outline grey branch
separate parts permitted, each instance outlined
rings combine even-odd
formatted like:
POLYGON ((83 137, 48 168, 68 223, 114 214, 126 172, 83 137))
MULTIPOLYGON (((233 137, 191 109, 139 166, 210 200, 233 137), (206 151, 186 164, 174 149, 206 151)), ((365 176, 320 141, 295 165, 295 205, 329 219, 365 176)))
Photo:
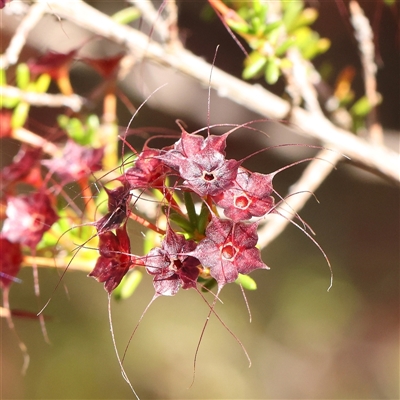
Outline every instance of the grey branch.
POLYGON ((70 96, 60 95, 62 94, 56 94, 40 93, 24 91, 12 86, 4 86, 0 88, 0 96, 4 97, 15 98, 25 101, 30 104, 35 106, 44 107, 67 107, 76 112, 80 111, 84 103, 84 99, 79 96, 74 94, 70 96))
MULTIPOLYGON (((149 40, 147 36, 130 27, 121 25, 113 21, 109 17, 80 0, 71 1, 51 0, 37 0, 48 5, 49 11, 69 20, 93 33, 106 38, 125 47, 140 60, 149 59, 157 63, 174 69, 190 76, 207 87, 208 83, 211 65, 185 49, 177 47, 171 48, 162 46, 149 40)), ((400 182, 400 155, 384 147, 377 147, 347 131, 337 127, 324 117, 309 112, 296 106, 291 113, 291 123, 296 127, 296 133, 317 139, 326 147, 334 148, 351 159, 390 178, 396 182, 400 182)), ((286 101, 268 91, 260 86, 247 83, 228 74, 214 66, 211 86, 222 96, 228 97, 239 104, 268 118, 273 118, 278 120, 287 118, 290 106, 286 101)))

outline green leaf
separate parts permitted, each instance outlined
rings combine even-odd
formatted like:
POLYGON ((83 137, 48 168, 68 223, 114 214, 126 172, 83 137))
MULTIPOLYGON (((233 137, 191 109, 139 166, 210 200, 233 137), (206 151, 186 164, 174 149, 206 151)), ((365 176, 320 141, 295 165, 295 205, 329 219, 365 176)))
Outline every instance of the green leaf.
POLYGON ((301 27, 295 31, 295 45, 299 47, 300 51, 307 48, 310 44, 315 43, 318 38, 319 37, 315 37, 316 33, 312 31, 309 27, 301 27))
POLYGON ((291 36, 290 36, 281 44, 276 48, 275 53, 277 57, 283 56, 289 48, 293 46, 296 40, 295 37, 291 36))
POLYGON ((191 234, 194 230, 193 227, 188 219, 183 216, 182 215, 175 212, 168 207, 168 209, 163 211, 165 212, 167 216, 169 211, 169 219, 175 223, 182 229, 186 232, 191 234))
POLYGON ((198 233, 204 236, 207 225, 209 214, 210 212, 206 204, 204 203, 203 202, 200 214, 198 217, 198 223, 197 225, 198 233))
POLYGON ((13 112, 11 120, 11 127, 13 128, 17 128, 22 127, 25 123, 27 119, 29 113, 30 107, 29 103, 28 103, 24 101, 18 103, 13 112))
POLYGON ((66 131, 69 137, 79 144, 84 145, 90 144, 90 138, 87 137, 85 128, 83 124, 78 118, 74 117, 70 118, 68 122, 66 127, 66 131))
POLYGON ((0 96, 0 108, 5 108, 10 109, 15 108, 20 101, 20 98, 18 97, 10 97, 0 96))
POLYGON ((274 57, 275 58, 270 58, 267 63, 265 71, 265 78, 267 82, 267 83, 271 84, 271 85, 276 83, 279 78, 280 74, 280 61, 279 59, 274 57))
POLYGON ((257 289, 257 285, 255 281, 249 276, 247 275, 239 274, 239 275, 236 281, 234 282, 242 286, 244 289, 249 290, 255 290, 257 289))
POLYGON ((185 190, 184 195, 184 200, 189 220, 191 224, 192 228, 198 227, 197 226, 198 217, 196 213, 195 207, 191 193, 185 190))
POLYGON ((330 42, 329 39, 319 39, 316 37, 309 43, 310 44, 302 49, 302 54, 305 59, 310 60, 317 56, 317 55, 322 53, 328 50, 330 46, 330 42))
POLYGON ((139 285, 143 277, 143 273, 140 270, 136 269, 124 276, 120 283, 113 292, 113 297, 117 300, 124 300, 132 296, 135 291, 139 285))
POLYGON ((22 90, 26 90, 30 82, 30 71, 28 65, 24 63, 21 63, 17 65, 16 72, 16 82, 18 87, 22 90))
POLYGON ((95 114, 90 114, 87 118, 86 122, 87 132, 90 137, 94 137, 92 136, 95 135, 99 129, 100 125, 100 121, 98 116, 95 114))
POLYGON ((352 106, 350 110, 351 114, 352 114, 358 117, 364 117, 371 111, 372 107, 366 96, 363 96, 352 106))
POLYGON ((312 8, 305 8, 301 13, 295 21, 294 20, 290 28, 291 32, 299 28, 304 26, 311 25, 318 17, 318 12, 316 9, 312 8))
POLYGON ((207 280, 202 284, 201 291, 203 292, 207 292, 213 289, 217 284, 216 280, 212 278, 212 279, 207 280))
POLYGON ((2 86, 6 86, 7 84, 6 75, 6 71, 4 69, 0 69, 0 87, 2 86))
POLYGON ((288 1, 282 1, 282 7, 284 11, 283 16, 283 21, 285 25, 288 32, 290 32, 295 24, 297 19, 298 19, 300 14, 304 7, 303 1, 299 0, 292 0, 288 1))
POLYGON ((228 21, 228 24, 230 28, 234 31, 238 33, 246 34, 250 32, 251 29, 249 25, 241 22, 233 21, 228 21))
POLYGON ((280 29, 283 24, 282 20, 279 20, 268 24, 264 26, 264 30, 263 31, 265 35, 267 35, 274 31, 276 31, 280 29))
POLYGON ((262 55, 257 51, 253 51, 245 61, 245 67, 242 74, 243 79, 251 79, 258 76, 261 73, 267 62, 267 57, 266 57, 262 55))
POLYGON ((34 90, 39 93, 43 93, 47 92, 51 82, 51 78, 49 74, 41 74, 38 78, 34 84, 34 90))
POLYGON ((67 129, 69 118, 69 117, 64 114, 62 114, 57 117, 57 119, 58 125, 63 129, 67 129))
POLYGON ((128 7, 119 11, 113 15, 111 16, 112 20, 118 23, 123 25, 128 24, 139 18, 141 14, 140 10, 133 6, 132 7, 128 7))

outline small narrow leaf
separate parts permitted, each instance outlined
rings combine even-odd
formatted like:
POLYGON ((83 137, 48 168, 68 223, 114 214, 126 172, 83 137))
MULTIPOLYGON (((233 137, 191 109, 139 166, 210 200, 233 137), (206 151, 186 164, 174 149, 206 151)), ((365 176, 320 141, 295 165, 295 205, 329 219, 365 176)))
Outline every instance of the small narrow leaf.
POLYGON ((0 86, 5 86, 7 84, 6 79, 6 71, 4 69, 0 69, 0 86))
POLYGON ((187 233, 193 233, 193 228, 189 220, 177 213, 176 213, 169 209, 169 219, 176 224, 187 233))
POLYGON ((112 16, 111 18, 116 22, 123 25, 128 24, 139 18, 141 15, 140 10, 135 7, 131 6, 133 7, 128 7, 119 11, 112 16))
POLYGON ((249 290, 255 290, 257 289, 257 285, 255 281, 248 275, 239 274, 239 276, 235 282, 236 283, 241 285, 244 289, 249 290))
POLYGON ((367 115, 370 111, 372 107, 366 96, 363 96, 351 107, 350 112, 354 115, 355 115, 359 117, 363 117, 367 115))
POLYGON ((217 281, 214 279, 208 279, 210 280, 206 280, 202 285, 201 291, 203 292, 207 292, 211 290, 217 285, 217 281))
POLYGON ((205 233, 206 228, 210 211, 209 210, 207 206, 203 203, 202 206, 200 214, 198 218, 198 222, 197 229, 199 234, 204 235, 205 233))
POLYGON ((284 55, 289 48, 293 46, 295 42, 295 38, 292 36, 288 38, 281 44, 276 48, 275 53, 279 57, 284 55))
POLYGON ((293 23, 290 28, 290 31, 294 32, 293 31, 299 28, 307 25, 311 25, 318 17, 318 12, 316 9, 312 8, 305 8, 298 17, 293 23))
POLYGON ((190 222, 193 228, 197 226, 198 216, 197 216, 194 204, 191 193, 186 191, 184 193, 184 199, 188 216, 190 222))
POLYGON ((47 92, 51 82, 51 78, 49 74, 41 74, 38 78, 34 84, 34 90, 37 92, 42 93, 47 92))
POLYGON ((11 120, 11 124, 12 128, 17 128, 22 127, 25 123, 28 116, 30 107, 29 103, 25 102, 20 102, 15 108, 13 112, 11 120))
POLYGON ((265 78, 267 82, 267 83, 271 84, 271 85, 276 83, 280 75, 280 60, 277 58, 270 58, 267 63, 266 69, 265 72, 265 78))
POLYGON ((18 87, 22 90, 26 90, 30 82, 30 71, 28 65, 24 63, 20 63, 17 67, 16 72, 16 82, 18 87))
POLYGON ((267 58, 266 57, 261 55, 258 51, 254 51, 256 52, 251 53, 247 59, 245 61, 245 68, 243 71, 242 75, 243 79, 251 79, 255 77, 261 73, 267 62, 267 58))

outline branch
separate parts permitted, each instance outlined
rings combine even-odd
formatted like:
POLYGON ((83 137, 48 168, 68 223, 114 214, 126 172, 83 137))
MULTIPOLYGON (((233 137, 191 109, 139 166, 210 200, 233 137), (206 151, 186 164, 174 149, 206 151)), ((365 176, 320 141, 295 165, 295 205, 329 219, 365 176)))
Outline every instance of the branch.
MULTIPOLYGON (((113 21, 106 15, 80 0, 71 1, 51 0, 36 0, 48 4, 49 11, 69 20, 93 33, 106 38, 125 47, 139 59, 148 59, 177 70, 192 77, 208 87, 211 65, 199 57, 184 49, 177 47, 167 49, 156 43, 150 42, 147 36, 130 27, 121 25, 113 21)), ((298 127, 295 133, 317 139, 326 147, 333 147, 356 162, 382 174, 398 183, 400 182, 400 158, 398 154, 384 147, 377 147, 347 131, 334 126, 329 120, 322 116, 315 115, 298 107, 292 109, 290 122, 298 127)), ((214 66, 211 85, 221 96, 225 96, 253 111, 265 117, 279 120, 285 118, 288 114, 290 107, 287 102, 258 85, 252 85, 233 77, 214 66)))
POLYGON ((334 167, 343 157, 340 153, 326 149, 319 152, 316 157, 307 167, 300 178, 290 189, 288 194, 280 206, 276 208, 276 213, 268 215, 271 219, 263 226, 258 231, 259 238, 258 243, 260 248, 264 248, 278 236, 303 207, 313 194, 313 193, 320 185, 334 168, 334 167))
MULTIPOLYGON (((29 8, 25 17, 18 27, 9 45, 4 54, 0 56, 0 69, 7 69, 11 65, 13 65, 17 63, 20 53, 25 43, 30 31, 36 26, 48 9, 45 3, 37 3, 29 8)), ((8 7, 13 8, 12 2, 8 7)))
POLYGON ((25 101, 31 105, 42 107, 67 107, 76 112, 80 111, 84 103, 84 99, 79 96, 74 94, 67 96, 60 94, 54 94, 31 92, 24 91, 12 86, 2 86, 0 89, 0 96, 2 97, 17 98, 21 100, 25 101))
POLYGON ((357 1, 352 0, 349 5, 351 16, 351 22, 355 31, 355 36, 358 42, 364 78, 365 94, 372 108, 367 118, 370 137, 375 144, 382 144, 383 138, 382 128, 377 119, 377 112, 376 107, 379 102, 380 96, 377 92, 377 88, 376 77, 377 67, 374 60, 375 54, 375 49, 373 41, 373 33, 369 21, 365 16, 357 1))

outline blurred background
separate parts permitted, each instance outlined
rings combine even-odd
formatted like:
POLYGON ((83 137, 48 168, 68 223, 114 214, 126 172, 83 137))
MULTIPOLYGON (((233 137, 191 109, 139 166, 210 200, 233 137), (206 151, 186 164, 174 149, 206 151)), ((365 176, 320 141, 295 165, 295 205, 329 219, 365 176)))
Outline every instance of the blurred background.
MULTIPOLYGON (((124 365, 134 388, 142 399, 399 399, 399 332, 400 200, 398 187, 349 164, 341 163, 316 192, 319 203, 311 200, 300 215, 317 233, 316 239, 328 256, 334 271, 333 289, 327 293, 330 277, 328 267, 320 251, 302 232, 291 226, 262 252, 263 260, 272 270, 251 273, 258 285, 257 291, 245 293, 253 316, 251 323, 239 285, 229 285, 223 289, 216 312, 245 346, 253 363, 250 369, 242 349, 223 325, 212 315, 198 353, 195 380, 191 387, 194 355, 208 312, 206 305, 196 291, 181 291, 173 298, 164 297, 156 300, 145 316, 129 347, 124 365)), ((23 281, 12 286, 10 297, 11 308, 34 312, 53 296, 45 312, 51 345, 45 343, 37 320, 14 318, 16 329, 28 348, 31 360, 26 376, 21 376, 22 357, 15 336, 1 320, 1 399, 101 399, 134 398, 121 375, 110 334, 106 293, 101 285, 81 272, 69 271, 53 295, 60 276, 55 270, 40 270, 41 298, 38 302, 34 295, 31 268, 24 268, 19 276, 23 281)), ((137 105, 150 92, 164 82, 169 84, 153 96, 134 121, 134 127, 157 126, 176 129, 175 118, 184 119, 190 132, 207 125, 207 89, 180 75, 157 66, 142 63, 119 85, 137 105)), ((204 23, 198 16, 203 3, 181 2, 179 20, 187 48, 211 61, 217 44, 221 44, 216 66, 240 76, 243 55, 218 21, 204 23)), ((378 87, 384 100, 380 109, 381 121, 395 150, 399 150, 399 70, 398 34, 392 11, 384 7, 379 20, 380 48, 383 68, 378 76, 378 87)), ((359 69, 356 44, 352 42, 335 2, 315 2, 320 9, 320 18, 314 27, 321 35, 332 39, 332 48, 326 55, 337 62, 336 69, 352 63, 359 69)), ((112 301, 112 319, 119 353, 123 353, 133 329, 153 295, 152 279, 147 275, 131 299, 120 302, 112 301)), ((61 30, 55 18, 46 18, 31 35, 23 57, 29 57, 49 49, 68 51, 84 41, 87 34, 64 21, 61 30)), ((279 143, 305 143, 303 139, 271 122, 262 126, 271 139, 248 132, 233 134, 228 141, 229 156, 240 158, 264 146, 279 143)), ((251 159, 246 166, 260 172, 270 172, 306 155, 300 147, 266 152, 251 159)), ((258 117, 212 92, 211 103, 211 123, 242 123, 258 117)), ((98 83, 90 72, 78 63, 72 72, 72 83, 78 93, 84 93, 98 83)), ((277 176, 274 182, 277 191, 283 195, 301 174, 303 166, 296 166, 277 176)), ((98 41, 84 47, 88 54, 102 56, 119 52, 110 42, 98 41)), ((15 142, 1 142, 1 162, 6 165, 18 149, 15 142)), ((11 17, 4 21, 2 51, 20 18, 11 17)), ((121 105, 119 123, 123 129, 131 117, 121 105)), ((372 2, 359 2, 369 16, 373 17, 372 2)), ((132 232, 132 241, 142 242, 139 230, 132 232)), ((97 7, 114 7, 116 3, 91 3, 97 7)), ((43 110, 35 110, 39 119, 43 110)))

